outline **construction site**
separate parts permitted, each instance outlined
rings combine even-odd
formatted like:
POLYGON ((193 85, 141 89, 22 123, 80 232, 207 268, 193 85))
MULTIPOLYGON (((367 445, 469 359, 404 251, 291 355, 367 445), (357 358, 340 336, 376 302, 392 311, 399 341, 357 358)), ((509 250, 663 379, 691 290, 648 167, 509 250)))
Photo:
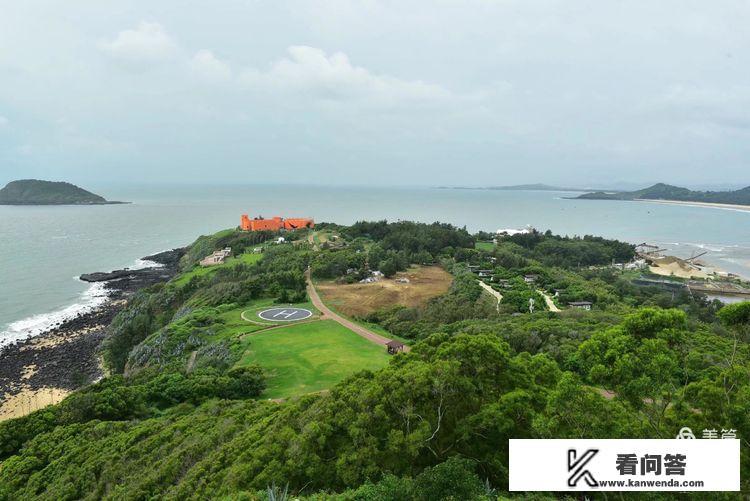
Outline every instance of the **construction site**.
POLYGON ((685 259, 663 254, 667 249, 646 243, 642 243, 636 246, 636 251, 637 257, 644 260, 649 266, 651 273, 664 276, 673 276, 688 279, 692 278, 703 279, 711 278, 715 273, 709 270, 707 265, 698 259, 707 253, 703 252, 697 254, 693 254, 690 258, 685 259))
POLYGON ((637 257, 644 260, 648 265, 650 273, 667 277, 673 277, 688 280, 678 283, 692 291, 706 294, 736 296, 750 296, 750 290, 741 283, 737 275, 714 269, 698 259, 707 253, 707 251, 696 253, 685 259, 663 254, 667 249, 654 245, 643 243, 636 246, 637 257))

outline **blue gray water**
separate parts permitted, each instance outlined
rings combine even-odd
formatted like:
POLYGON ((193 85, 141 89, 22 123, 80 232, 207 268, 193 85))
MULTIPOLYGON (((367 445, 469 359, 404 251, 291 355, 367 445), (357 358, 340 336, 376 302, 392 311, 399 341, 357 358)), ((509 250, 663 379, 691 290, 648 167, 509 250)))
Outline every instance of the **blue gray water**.
POLYGON ((638 243, 646 241, 666 246, 673 254, 685 257, 707 250, 704 260, 726 270, 750 276, 750 212, 635 202, 565 200, 572 194, 556 192, 453 190, 422 188, 384 188, 301 186, 253 186, 86 186, 109 199, 133 201, 128 205, 95 206, 27 207, 0 206, 0 341, 24 337, 47 327, 54 320, 63 318, 99 302, 101 291, 75 279, 81 273, 137 266, 136 258, 192 242, 197 236, 238 225, 241 213, 255 215, 310 216, 319 221, 333 221, 345 224, 364 219, 409 219, 427 222, 442 221, 466 227, 472 231, 529 226, 570 235, 600 235, 638 243))

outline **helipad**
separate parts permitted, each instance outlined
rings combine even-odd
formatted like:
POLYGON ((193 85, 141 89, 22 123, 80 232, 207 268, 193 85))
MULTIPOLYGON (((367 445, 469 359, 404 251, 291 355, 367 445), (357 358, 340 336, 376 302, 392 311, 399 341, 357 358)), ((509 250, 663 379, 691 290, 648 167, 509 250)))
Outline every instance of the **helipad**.
POLYGON ((271 308, 259 312, 257 316, 264 320, 275 322, 289 322, 303 320, 312 316, 312 312, 306 309, 291 307, 280 307, 276 308, 271 308))

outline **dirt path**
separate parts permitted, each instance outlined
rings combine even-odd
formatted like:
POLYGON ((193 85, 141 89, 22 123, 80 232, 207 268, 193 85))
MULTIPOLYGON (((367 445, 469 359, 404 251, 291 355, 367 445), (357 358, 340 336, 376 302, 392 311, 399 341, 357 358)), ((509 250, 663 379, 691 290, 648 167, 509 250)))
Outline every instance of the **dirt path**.
POLYGON ((550 296, 543 291, 541 290, 537 290, 537 291, 544 299, 549 311, 553 312, 558 313, 561 311, 555 304, 550 296))
MULTIPOLYGON (((385 346, 391 339, 385 337, 375 333, 349 320, 334 312, 323 303, 314 286, 310 276, 310 272, 308 269, 306 273, 307 285, 307 292, 313 304, 321 313, 321 319, 331 319, 364 338, 381 345, 385 346)), ((411 349, 407 346, 404 346, 404 351, 408 351, 411 349)))
POLYGON ((314 236, 316 232, 311 230, 309 234, 308 235, 308 242, 313 248, 313 250, 318 251, 320 250, 318 245, 315 242, 314 236))
POLYGON ((497 309, 499 312, 500 305, 501 300, 502 302, 503 297, 500 293, 487 284, 480 280, 478 282, 481 287, 487 292, 497 299, 497 309))

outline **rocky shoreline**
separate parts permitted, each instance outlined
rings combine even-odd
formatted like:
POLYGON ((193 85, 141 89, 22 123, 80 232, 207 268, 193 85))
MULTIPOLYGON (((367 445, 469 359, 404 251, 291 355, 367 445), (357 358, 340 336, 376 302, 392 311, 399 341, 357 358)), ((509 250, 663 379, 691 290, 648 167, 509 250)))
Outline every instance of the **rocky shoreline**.
POLYGON ((142 288, 170 280, 178 271, 178 263, 185 249, 175 249, 143 258, 159 265, 136 270, 116 270, 111 272, 84 274, 80 279, 89 282, 103 282, 109 298, 102 306, 61 323, 41 334, 0 349, 0 420, 19 416, 60 400, 70 392, 99 379, 104 375, 100 361, 99 350, 108 328, 114 318, 125 306, 129 297, 142 288))

